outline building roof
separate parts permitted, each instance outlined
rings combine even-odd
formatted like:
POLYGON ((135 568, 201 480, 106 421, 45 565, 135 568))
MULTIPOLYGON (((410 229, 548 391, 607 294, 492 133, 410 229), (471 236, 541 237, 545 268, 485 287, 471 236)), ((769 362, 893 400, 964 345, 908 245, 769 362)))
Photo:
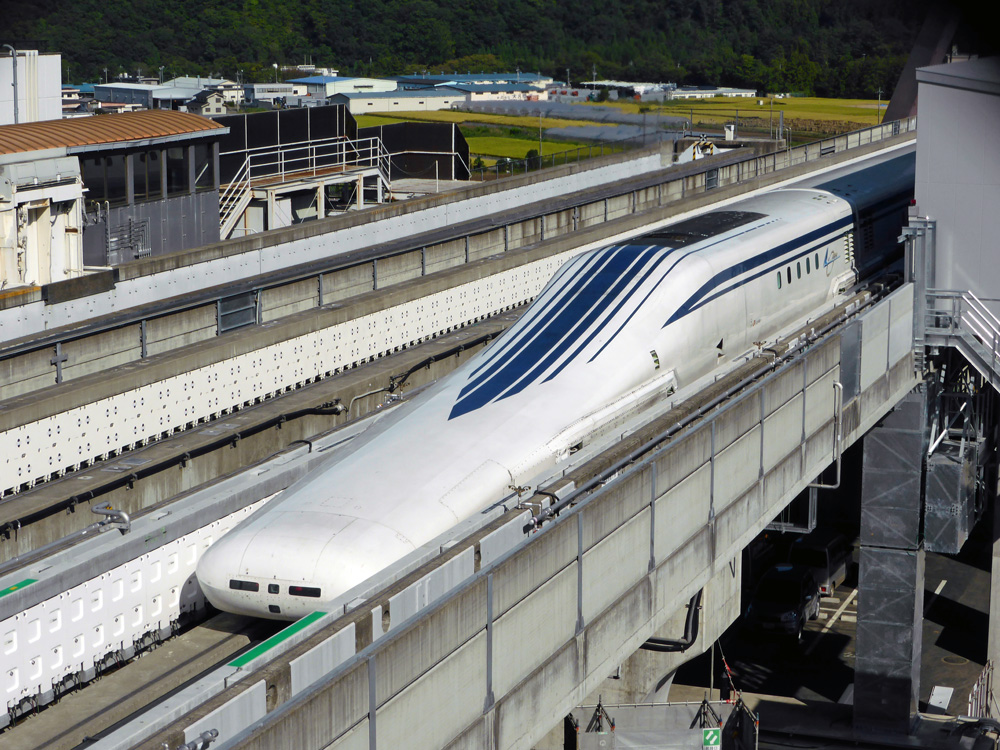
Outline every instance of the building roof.
POLYGON ((450 87, 460 91, 475 93, 498 93, 509 92, 532 93, 537 94, 539 90, 535 87, 527 84, 507 83, 498 83, 496 84, 454 84, 450 87))
POLYGON ((164 86, 183 88, 213 87, 227 85, 236 85, 236 83, 230 79, 207 77, 185 76, 181 76, 162 82, 164 86))
POLYGON ((429 84, 437 82, 470 83, 483 83, 487 82, 500 83, 510 82, 519 83, 527 83, 549 81, 550 77, 528 72, 516 72, 514 73, 498 73, 460 74, 454 73, 448 74, 400 76, 394 80, 409 83, 425 83, 429 84))
POLYGON ((308 84, 324 84, 350 81, 356 79, 353 77, 327 76, 311 76, 302 78, 290 79, 287 83, 308 84))
POLYGON ((1000 94, 1000 57, 993 57, 922 67, 917 69, 916 78, 919 83, 928 83, 953 88, 965 89, 992 94, 1000 94))
POLYGON ((344 92, 330 96, 329 99, 334 99, 338 97, 344 97, 348 99, 386 98, 390 99, 401 98, 428 98, 460 95, 465 96, 463 92, 454 87, 442 87, 408 90, 355 92, 344 92))
POLYGON ((170 140, 172 136, 205 133, 216 130, 227 132, 228 128, 195 114, 164 110, 150 110, 127 113, 103 115, 79 119, 66 119, 0 126, 0 154, 7 154, 36 151, 55 148, 67 148, 160 139, 170 140))

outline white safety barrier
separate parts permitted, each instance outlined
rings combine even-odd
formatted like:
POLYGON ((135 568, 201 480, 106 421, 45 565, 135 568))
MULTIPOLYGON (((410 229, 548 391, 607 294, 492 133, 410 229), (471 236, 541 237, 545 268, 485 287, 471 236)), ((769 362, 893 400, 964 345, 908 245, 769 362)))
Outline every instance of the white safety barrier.
POLYGON ((529 301, 563 263, 583 249, 572 250, 320 330, 159 381, 0 433, 0 496, 13 493, 90 462, 107 457, 303 385, 311 381, 369 361, 377 357, 529 301))
MULTIPOLYGON (((195 578, 195 567, 202 554, 217 539, 263 504, 269 496, 147 553, 114 568, 0 622, 0 651, 2 658, 0 693, 6 711, 11 711, 27 700, 40 705, 52 700, 57 690, 70 680, 89 680, 108 662, 130 658, 135 653, 137 643, 147 634, 166 635, 181 614, 204 606, 205 599, 195 578)), ((0 727, 8 716, 0 713, 0 727)), ((43 567, 37 575, 45 575, 43 567)))

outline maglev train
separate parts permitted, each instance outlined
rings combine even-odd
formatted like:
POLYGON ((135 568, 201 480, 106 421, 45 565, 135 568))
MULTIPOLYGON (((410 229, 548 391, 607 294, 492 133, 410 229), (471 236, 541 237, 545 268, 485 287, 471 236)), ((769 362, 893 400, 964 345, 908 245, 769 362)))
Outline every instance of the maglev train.
POLYGON ((780 189, 713 210, 623 243, 585 252, 564 264, 515 324, 488 347, 422 393, 393 408, 365 432, 212 545, 198 562, 197 578, 210 603, 223 611, 275 619, 295 619, 317 609, 510 493, 509 487, 525 485, 566 458, 588 433, 614 417, 643 394, 683 387, 836 298, 874 258, 858 256, 859 247, 894 247, 913 188, 913 158, 911 154, 813 189, 780 189))

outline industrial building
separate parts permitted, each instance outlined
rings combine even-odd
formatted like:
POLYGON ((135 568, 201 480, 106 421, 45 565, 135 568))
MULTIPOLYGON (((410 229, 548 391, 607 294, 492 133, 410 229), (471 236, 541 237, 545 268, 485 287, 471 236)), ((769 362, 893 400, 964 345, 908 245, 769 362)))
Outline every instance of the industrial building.
POLYGON ((396 83, 389 79, 333 76, 311 76, 286 81, 298 88, 304 88, 303 94, 313 97, 324 99, 336 94, 345 93, 366 93, 395 91, 396 83))
POLYGON ((163 111, 146 111, 91 118, 78 118, 0 127, 0 286, 5 288, 32 287, 72 278, 138 258, 181 250, 218 241, 218 141, 227 129, 194 114, 163 111))
POLYGON ((437 110, 448 109, 452 106, 467 101, 466 93, 450 86, 443 86, 437 88, 375 92, 356 92, 335 94, 327 100, 333 103, 346 105, 351 113, 355 115, 363 114, 437 110))

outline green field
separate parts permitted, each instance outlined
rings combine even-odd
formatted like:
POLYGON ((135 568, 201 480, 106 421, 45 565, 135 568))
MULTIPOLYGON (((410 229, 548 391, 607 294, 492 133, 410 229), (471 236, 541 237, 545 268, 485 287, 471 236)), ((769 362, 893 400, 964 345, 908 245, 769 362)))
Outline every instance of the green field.
POLYGON ((406 118, 401 118, 388 116, 374 115, 357 115, 355 118, 359 128, 393 124, 406 121, 406 118))
MULTIPOLYGON (((471 155, 476 156, 503 157, 514 159, 522 159, 526 157, 528 151, 532 150, 539 151, 539 143, 537 139, 531 140, 527 139, 499 136, 473 136, 466 139, 469 144, 471 155)), ((546 155, 578 148, 587 145, 583 143, 564 141, 543 140, 541 154, 546 155)))
MULTIPOLYGON (((754 99, 716 97, 711 99, 657 103, 621 102, 607 102, 603 103, 631 113, 643 113, 693 117, 694 123, 712 125, 732 121, 738 116, 742 122, 757 121, 777 122, 780 113, 784 113, 785 124, 795 130, 819 131, 826 130, 849 130, 876 124, 877 100, 842 99, 829 99, 814 97, 792 97, 777 99, 758 97, 754 99)), ((888 100, 882 100, 883 112, 888 100)))
POLYGON ((402 121, 447 122, 462 124, 477 124, 510 127, 533 128, 537 130, 540 124, 543 129, 579 125, 607 125, 605 123, 557 118, 531 116, 527 117, 485 114, 452 110, 401 112, 395 113, 391 116, 371 115, 361 115, 357 117, 360 127, 363 120, 366 126, 402 121))
MULTIPOLYGON (((656 103, 626 101, 601 103, 634 114, 660 114, 687 117, 696 129, 721 130, 721 124, 739 119, 741 133, 764 135, 777 126, 780 113, 784 113, 784 125, 791 129, 793 142, 803 142, 876 124, 878 103, 874 100, 843 100, 808 97, 769 98, 759 97, 755 99, 717 97, 713 99, 656 103)), ((357 117, 359 128, 408 121, 460 123, 469 145, 472 158, 479 157, 489 166, 500 158, 523 159, 530 150, 538 150, 538 139, 531 136, 540 129, 586 125, 607 125, 596 121, 496 115, 451 110, 403 112, 390 115, 361 115, 357 117)), ((569 151, 587 144, 546 139, 542 144, 542 156, 569 151)))

